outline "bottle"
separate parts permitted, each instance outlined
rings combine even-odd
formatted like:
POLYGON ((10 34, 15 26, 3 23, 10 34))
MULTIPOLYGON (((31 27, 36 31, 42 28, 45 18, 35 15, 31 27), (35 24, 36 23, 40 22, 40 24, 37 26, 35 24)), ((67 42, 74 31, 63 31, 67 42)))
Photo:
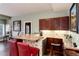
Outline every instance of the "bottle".
POLYGON ((43 32, 40 32, 40 36, 43 36, 42 33, 43 32))

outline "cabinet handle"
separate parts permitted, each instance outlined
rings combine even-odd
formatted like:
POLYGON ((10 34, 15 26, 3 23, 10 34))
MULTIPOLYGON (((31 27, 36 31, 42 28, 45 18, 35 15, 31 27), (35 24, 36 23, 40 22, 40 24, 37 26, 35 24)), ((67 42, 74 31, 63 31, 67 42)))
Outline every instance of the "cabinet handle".
POLYGON ((52 46, 60 46, 60 44, 51 43, 52 46))

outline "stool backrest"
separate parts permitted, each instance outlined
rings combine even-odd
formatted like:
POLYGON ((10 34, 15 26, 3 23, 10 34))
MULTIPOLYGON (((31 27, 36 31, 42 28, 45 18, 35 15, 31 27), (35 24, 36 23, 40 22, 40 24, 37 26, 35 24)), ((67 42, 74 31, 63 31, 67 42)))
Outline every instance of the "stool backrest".
POLYGON ((34 47, 30 47, 31 55, 32 56, 39 56, 39 49, 34 47))
POLYGON ((19 53, 19 56, 30 56, 31 55, 30 50, 30 48, 28 44, 20 42, 17 42, 18 49, 19 53))
POLYGON ((18 52, 17 42, 13 40, 9 40, 8 42, 9 44, 9 48, 10 56, 18 56, 19 55, 18 52))

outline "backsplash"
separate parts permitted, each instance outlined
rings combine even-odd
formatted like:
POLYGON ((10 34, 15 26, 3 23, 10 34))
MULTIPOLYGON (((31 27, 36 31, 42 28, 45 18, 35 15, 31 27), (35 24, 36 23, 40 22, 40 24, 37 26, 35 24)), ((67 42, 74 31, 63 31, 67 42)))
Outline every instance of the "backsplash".
POLYGON ((41 30, 41 31, 43 34, 43 36, 53 37, 57 37, 60 38, 64 37, 64 33, 65 34, 69 35, 69 31, 57 30, 41 30))
POLYGON ((72 38, 73 43, 76 43, 77 47, 79 47, 79 34, 75 33, 76 32, 72 32, 69 34, 73 37, 72 38))

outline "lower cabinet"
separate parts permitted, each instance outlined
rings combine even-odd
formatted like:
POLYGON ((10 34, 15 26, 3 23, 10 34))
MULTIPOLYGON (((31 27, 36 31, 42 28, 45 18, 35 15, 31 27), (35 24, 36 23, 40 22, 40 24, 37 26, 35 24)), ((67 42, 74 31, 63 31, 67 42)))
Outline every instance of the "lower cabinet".
POLYGON ((50 30, 49 22, 51 22, 49 20, 45 19, 40 19, 39 22, 39 29, 42 30, 50 30))
POLYGON ((44 56, 48 55, 47 46, 46 48, 47 43, 47 39, 45 39, 44 41, 43 39, 42 46, 42 55, 44 56))
POLYGON ((65 55, 68 56, 79 56, 79 50, 69 49, 65 49, 65 55))
POLYGON ((42 48, 43 52, 42 50, 43 54, 44 57, 44 55, 51 56, 63 56, 64 54, 64 50, 63 43, 62 39, 54 38, 46 38, 43 42, 43 50, 42 48))

